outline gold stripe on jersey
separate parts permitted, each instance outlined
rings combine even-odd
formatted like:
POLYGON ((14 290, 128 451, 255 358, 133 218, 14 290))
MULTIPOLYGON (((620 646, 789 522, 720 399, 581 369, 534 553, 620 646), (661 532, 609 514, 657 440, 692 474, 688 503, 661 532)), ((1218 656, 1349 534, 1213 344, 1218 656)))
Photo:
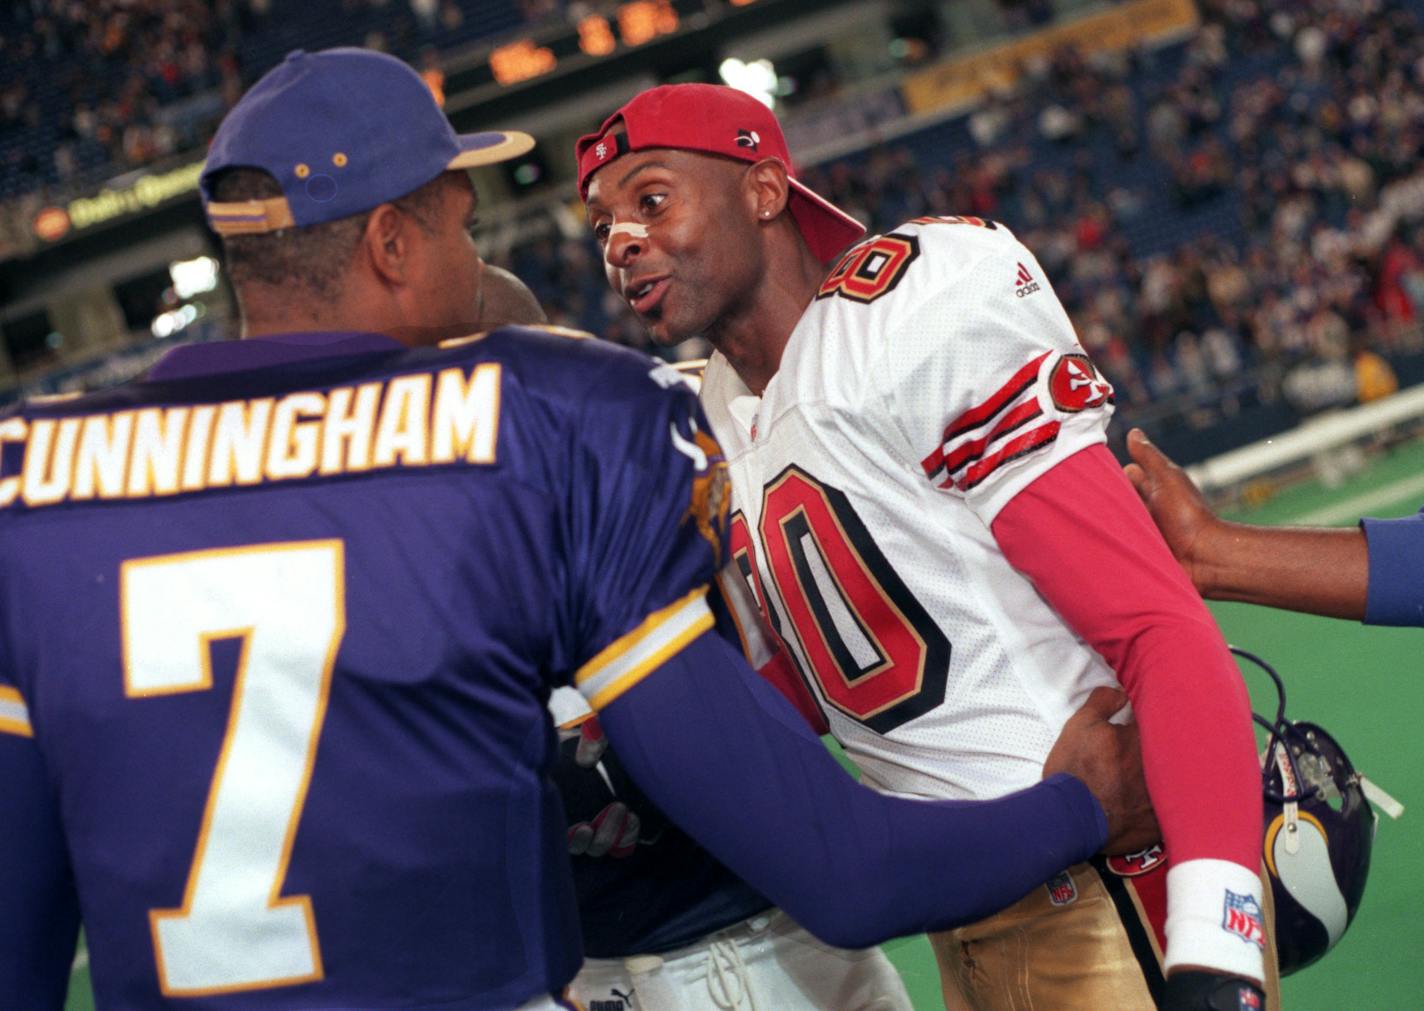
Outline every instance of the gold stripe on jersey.
POLYGON ((30 722, 27 706, 18 690, 12 687, 0 686, 0 732, 25 737, 33 737, 33 729, 30 722))
POLYGON ((699 635, 713 627, 714 619, 706 600, 708 587, 703 585, 671 604, 650 614, 636 627, 611 643, 579 669, 574 678, 575 685, 584 695, 595 712, 610 703, 672 657, 699 635))
POLYGON ((0 444, 24 443, 24 459, 16 473, 0 473, 0 509, 19 501, 32 508, 69 501, 146 499, 183 493, 384 469, 495 462, 501 400, 501 365, 486 363, 471 367, 450 367, 435 373, 416 373, 358 385, 191 406, 148 407, 58 418, 11 417, 0 422, 0 444))

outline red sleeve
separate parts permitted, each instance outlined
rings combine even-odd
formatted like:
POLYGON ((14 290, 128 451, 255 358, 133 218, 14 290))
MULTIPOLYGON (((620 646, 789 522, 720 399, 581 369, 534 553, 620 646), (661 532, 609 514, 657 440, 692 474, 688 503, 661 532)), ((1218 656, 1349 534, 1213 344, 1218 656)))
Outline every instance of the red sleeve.
POLYGON ((1039 593, 1112 667, 1130 698, 1141 733, 1145 772, 1168 852, 1175 864, 1200 857, 1228 860, 1257 873, 1263 816, 1260 773, 1246 687, 1217 627, 1182 569, 1178 566, 1113 456, 1104 446, 1093 446, 1069 457, 1021 491, 999 512, 991 529, 1008 562, 1031 579, 1039 593))

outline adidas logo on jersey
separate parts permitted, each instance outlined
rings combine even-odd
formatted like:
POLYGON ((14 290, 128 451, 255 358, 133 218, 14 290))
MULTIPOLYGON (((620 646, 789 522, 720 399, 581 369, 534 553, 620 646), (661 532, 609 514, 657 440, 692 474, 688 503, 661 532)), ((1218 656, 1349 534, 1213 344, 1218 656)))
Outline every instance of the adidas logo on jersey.
POLYGON ((1039 291, 1040 286, 1022 263, 1018 263, 1018 269, 1015 284, 1015 296, 1022 298, 1039 291))

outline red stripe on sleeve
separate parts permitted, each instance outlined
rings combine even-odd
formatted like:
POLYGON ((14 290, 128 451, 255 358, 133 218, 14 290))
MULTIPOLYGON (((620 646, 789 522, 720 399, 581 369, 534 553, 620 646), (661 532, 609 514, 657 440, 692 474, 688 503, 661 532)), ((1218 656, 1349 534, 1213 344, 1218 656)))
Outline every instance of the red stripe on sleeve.
POLYGON ((1035 397, 1005 414, 988 434, 979 439, 961 443, 959 447, 945 459, 944 465, 951 476, 967 464, 981 457, 991 443, 1042 415, 1042 407, 1035 397))
POLYGON ((921 465, 927 477, 933 479, 944 463, 944 454, 942 446, 932 451, 930 454, 923 459, 921 465))
POLYGON ((1055 420, 1033 429, 1009 441, 998 451, 970 466, 957 486, 962 490, 967 491, 977 486, 1000 467, 1054 441, 1061 427, 1061 423, 1055 420))
POLYGON ((1018 370, 997 392, 981 404, 965 412, 951 422, 944 432, 943 442, 947 443, 958 436, 985 423, 994 417, 1036 380, 1039 367, 1051 352, 1045 352, 1018 370))
POLYGON ((1104 446, 1095 446, 1072 455, 1032 482, 1001 510, 992 525, 992 533, 1008 561, 1028 578, 1070 627, 1106 659, 1129 696, 1140 728, 1145 772, 1170 859, 1177 864, 1200 858, 1227 859, 1256 873, 1260 859, 1262 792, 1249 700, 1244 682, 1216 625, 1182 569, 1178 566, 1113 456, 1104 446))

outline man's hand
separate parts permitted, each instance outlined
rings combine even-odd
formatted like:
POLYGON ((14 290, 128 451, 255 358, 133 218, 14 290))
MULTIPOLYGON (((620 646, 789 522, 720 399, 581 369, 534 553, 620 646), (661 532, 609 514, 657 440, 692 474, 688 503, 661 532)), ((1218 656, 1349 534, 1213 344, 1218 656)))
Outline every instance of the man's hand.
POLYGON ((596 715, 583 721, 578 728, 578 742, 575 754, 575 761, 580 768, 594 768, 601 760, 609 745, 596 715))
POLYGON ((1128 703, 1126 693, 1103 685, 1093 691, 1083 706, 1068 720, 1047 759, 1044 768, 1044 777, 1061 772, 1071 774, 1082 781, 1096 797, 1106 814, 1109 833, 1104 852, 1111 855, 1136 852, 1160 841, 1160 833, 1147 791, 1142 765, 1138 731, 1135 724, 1113 725, 1108 720, 1128 703))
POLYGON ((1139 428, 1128 433, 1127 449, 1134 462, 1125 466, 1125 473, 1142 499, 1173 553, 1192 579, 1199 592, 1206 593, 1205 579, 1208 557, 1206 549, 1219 521, 1187 474, 1151 443, 1139 428))
POLYGON ((568 849, 571 855, 598 858, 609 856, 615 858, 627 857, 633 853, 637 845, 641 824, 639 817, 620 801, 614 801, 606 806, 590 821, 571 824, 567 830, 568 849))

